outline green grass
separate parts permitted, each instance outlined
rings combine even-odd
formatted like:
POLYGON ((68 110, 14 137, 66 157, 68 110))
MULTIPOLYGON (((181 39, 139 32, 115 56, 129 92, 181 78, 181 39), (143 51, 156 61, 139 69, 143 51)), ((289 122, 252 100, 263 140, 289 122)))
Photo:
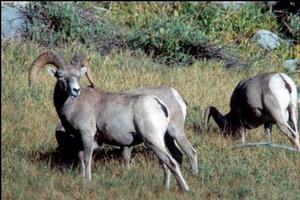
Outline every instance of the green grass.
MULTIPOLYGON (((55 138, 55 129, 58 119, 52 100, 55 80, 43 70, 36 79, 31 89, 27 86, 28 71, 32 62, 44 48, 33 42, 20 41, 7 43, 1 47, 2 84, 1 99, 1 119, 2 195, 3 199, 161 199, 299 199, 300 189, 300 154, 277 149, 263 147, 238 149, 231 149, 238 141, 224 138, 218 134, 215 124, 211 120, 209 132, 203 131, 203 111, 209 105, 215 105, 225 114, 229 109, 229 102, 231 93, 236 85, 242 79, 265 71, 283 71, 280 66, 281 60, 288 52, 283 49, 276 50, 265 59, 255 62, 252 67, 244 70, 224 70, 222 62, 201 60, 185 68, 176 66, 172 67, 155 63, 141 52, 121 51, 102 56, 96 51, 83 47, 69 45, 62 48, 54 48, 50 49, 62 53, 69 60, 72 56, 73 49, 79 49, 91 57, 91 66, 96 85, 104 89, 115 91, 120 91, 145 86, 169 85, 177 89, 185 98, 189 104, 185 130, 188 138, 196 149, 198 153, 199 174, 194 177, 191 173, 188 162, 185 156, 182 168, 183 175, 191 189, 190 193, 181 193, 172 175, 170 191, 163 191, 163 172, 156 157, 150 152, 145 151, 144 146, 136 147, 132 164, 128 170, 121 165, 119 158, 111 155, 112 150, 107 146, 95 154, 92 170, 92 182, 88 183, 82 179, 79 166, 74 168, 61 166, 53 159, 57 144, 55 138)), ((262 127, 248 132, 247 139, 252 141, 265 140, 262 127)), ((275 127, 273 133, 273 142, 290 145, 289 140, 275 127)), ((247 45, 247 52, 252 55, 258 48, 254 45, 247 45)), ((80 83, 87 86, 87 81, 83 78, 80 83)))

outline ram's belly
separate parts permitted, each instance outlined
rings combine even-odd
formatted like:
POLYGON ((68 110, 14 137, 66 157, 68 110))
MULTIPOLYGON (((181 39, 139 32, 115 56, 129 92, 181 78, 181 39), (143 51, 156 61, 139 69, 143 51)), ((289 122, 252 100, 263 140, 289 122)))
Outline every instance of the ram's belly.
POLYGON ((114 120, 108 121, 100 126, 98 129, 97 133, 95 136, 96 141, 100 144, 100 143, 104 143, 119 146, 131 146, 136 144, 141 143, 141 140, 136 132, 134 125, 132 120, 128 120, 123 118, 114 118, 114 120))
POLYGON ((98 143, 99 144, 103 143, 112 145, 121 146, 130 146, 141 143, 143 141, 138 137, 137 137, 135 132, 125 132, 119 131, 121 132, 115 132, 109 131, 107 132, 100 132, 96 134, 95 139, 98 143))

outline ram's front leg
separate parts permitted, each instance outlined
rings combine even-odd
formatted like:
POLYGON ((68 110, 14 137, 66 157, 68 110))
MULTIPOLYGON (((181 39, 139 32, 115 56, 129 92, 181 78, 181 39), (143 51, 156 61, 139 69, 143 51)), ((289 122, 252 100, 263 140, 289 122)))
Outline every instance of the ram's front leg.
POLYGON ((82 176, 85 177, 86 176, 85 169, 85 165, 83 157, 83 151, 79 151, 78 153, 78 157, 81 165, 82 176))
POLYGON ((92 157, 94 141, 94 134, 86 132, 82 132, 81 135, 83 146, 82 157, 81 162, 82 172, 84 177, 87 177, 88 180, 91 181, 91 169, 92 157))
POLYGON ((126 146, 122 147, 122 156, 124 164, 126 168, 129 168, 130 161, 131 157, 132 147, 130 146, 126 146))

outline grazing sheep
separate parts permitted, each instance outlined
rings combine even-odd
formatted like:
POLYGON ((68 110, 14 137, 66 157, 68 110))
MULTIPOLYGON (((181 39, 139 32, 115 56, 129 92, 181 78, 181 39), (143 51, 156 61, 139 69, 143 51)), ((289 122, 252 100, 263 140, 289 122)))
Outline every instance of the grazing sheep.
POLYGON ((264 73, 241 81, 235 88, 231 97, 230 105, 231 111, 224 116, 214 107, 210 106, 206 110, 204 119, 206 129, 211 115, 221 130, 225 135, 242 136, 242 142, 245 143, 245 129, 253 129, 263 124, 270 140, 270 137, 272 124, 276 124, 279 128, 289 139, 292 144, 300 151, 299 140, 299 136, 297 126, 297 92, 295 83, 285 73, 264 73))
POLYGON ((88 180, 91 180, 91 169, 92 155, 95 141, 99 146, 103 143, 120 146, 132 146, 142 141, 152 150, 159 159, 164 171, 164 186, 168 190, 170 179, 170 170, 175 177, 177 182, 182 190, 186 191, 190 190, 181 173, 180 168, 177 162, 168 151, 164 136, 169 124, 170 116, 169 110, 159 98, 152 95, 108 92, 98 88, 80 88, 79 80, 87 71, 86 67, 81 68, 68 63, 61 57, 53 53, 48 52, 44 52, 33 62, 29 74, 29 86, 40 70, 47 64, 52 64, 56 68, 49 68, 48 72, 57 79, 53 97, 56 110, 64 128, 68 132, 74 133, 76 137, 80 137, 82 142, 83 150, 79 155, 80 157, 83 176, 86 176, 88 180))

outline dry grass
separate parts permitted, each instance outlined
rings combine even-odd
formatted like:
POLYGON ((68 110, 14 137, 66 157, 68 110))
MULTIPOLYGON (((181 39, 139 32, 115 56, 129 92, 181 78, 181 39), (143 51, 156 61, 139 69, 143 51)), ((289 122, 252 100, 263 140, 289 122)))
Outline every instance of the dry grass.
MULTIPOLYGON (((189 104, 188 117, 186 123, 186 134, 198 152, 200 169, 198 175, 192 176, 186 157, 182 166, 183 174, 192 191, 188 193, 182 193, 172 177, 170 191, 164 191, 162 185, 163 173, 155 157, 141 146, 136 148, 130 169, 126 169, 121 165, 118 157, 113 155, 113 151, 106 147, 96 153, 92 170, 93 178, 92 183, 87 183, 81 179, 79 166, 73 168, 61 165, 54 159, 56 144, 54 132, 58 118, 52 102, 52 96, 55 80, 44 71, 39 76, 30 90, 27 85, 28 71, 31 63, 42 50, 32 43, 20 42, 13 42, 1 48, 2 79, 1 104, 2 132, 1 136, 2 176, 2 198, 7 199, 299 199, 300 189, 300 154, 278 149, 273 149, 264 147, 239 149, 232 149, 233 145, 239 142, 226 139, 218 135, 215 124, 210 122, 210 132, 204 132, 202 124, 203 111, 205 107, 212 104, 218 107, 224 113, 229 110, 229 101, 232 90, 241 79, 264 71, 282 71, 279 67, 280 59, 272 54, 264 61, 254 63, 253 68, 245 70, 228 70, 222 69, 222 63, 211 61, 200 61, 189 67, 182 68, 176 67, 168 67, 154 63, 142 54, 133 55, 129 52, 112 53, 104 58, 90 49, 80 48, 91 56, 92 69, 96 84, 107 90, 120 91, 148 85, 154 86, 164 84, 174 87, 186 98, 189 104)), ((249 132, 247 140, 265 140, 262 127, 249 132)), ((273 142, 291 145, 287 138, 274 127, 273 142)), ((64 54, 66 58, 70 59, 74 50, 79 47, 68 47, 63 49, 56 49, 64 54)), ((86 85, 87 81, 82 78, 82 85, 86 85)))

